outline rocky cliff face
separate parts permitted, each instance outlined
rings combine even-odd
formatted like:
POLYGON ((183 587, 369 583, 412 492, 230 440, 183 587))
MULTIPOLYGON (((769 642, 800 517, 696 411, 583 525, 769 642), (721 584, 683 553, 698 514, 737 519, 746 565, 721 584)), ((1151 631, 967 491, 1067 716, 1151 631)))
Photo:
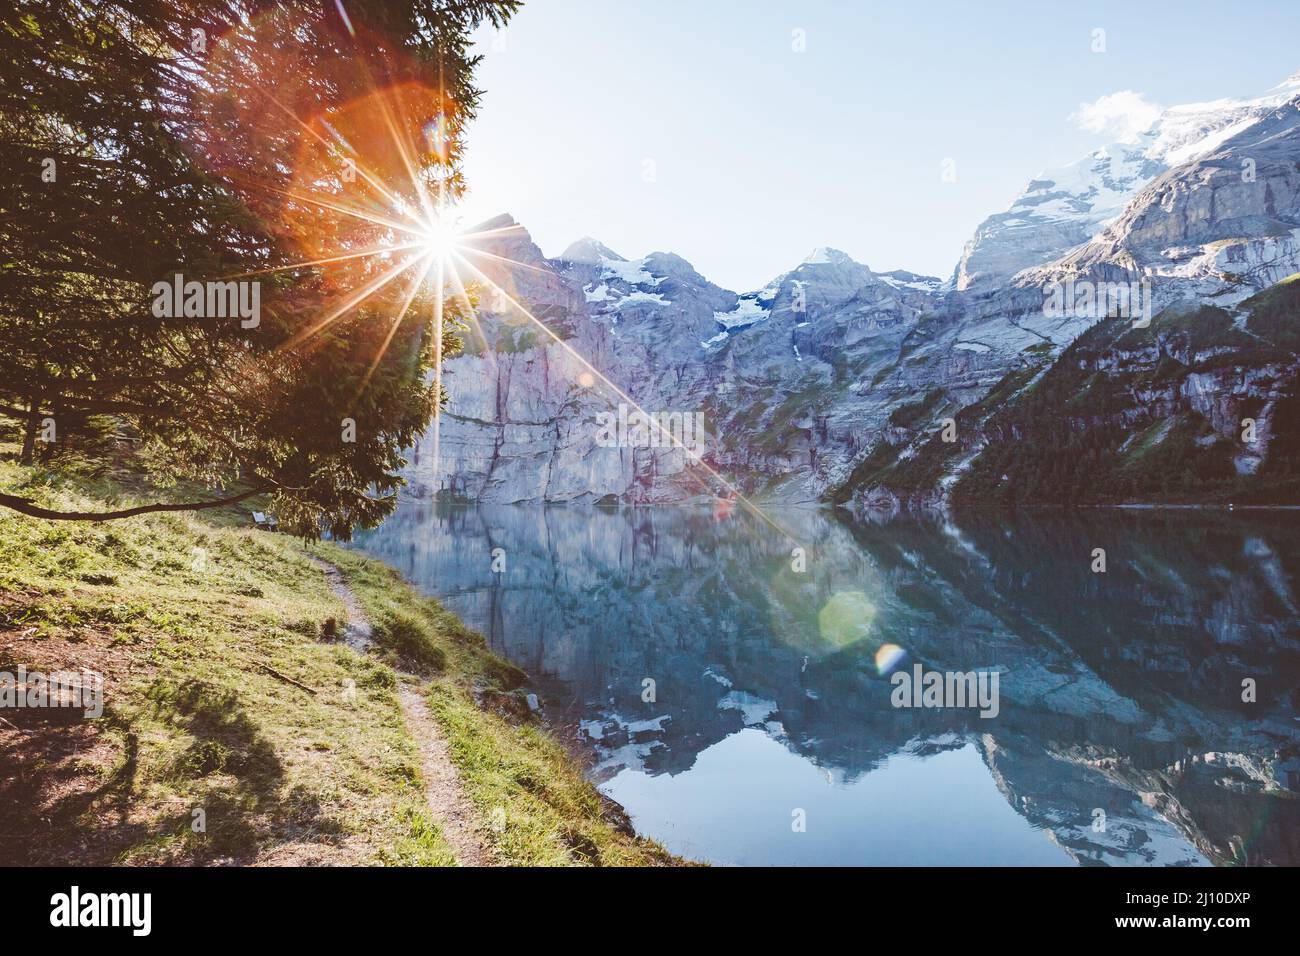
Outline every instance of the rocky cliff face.
POLYGON ((765 490, 799 500, 815 500, 848 469, 875 425, 887 417, 897 395, 976 364, 974 353, 914 374, 896 367, 899 343, 937 303, 940 279, 905 273, 878 274, 836 250, 820 250, 758 292, 739 295, 711 284, 680 257, 664 252, 629 261, 593 240, 581 240, 556 259, 546 260, 522 228, 507 218, 483 226, 479 232, 498 232, 465 257, 486 274, 477 330, 465 354, 449 361, 444 372, 451 403, 438 424, 413 451, 409 477, 415 493, 442 493, 483 501, 661 501, 765 490), (602 415, 620 416, 620 405, 627 412, 703 416, 705 432, 701 461, 652 428, 642 442, 629 433, 612 444, 602 432, 602 415))
MULTIPOLYGON (((1275 332, 1256 333, 1245 301, 1300 269, 1300 76, 1261 99, 1170 109, 1138 145, 1095 153, 1070 174, 1036 180, 1011 210, 984 223, 950 282, 904 272, 879 273, 835 250, 821 249, 756 292, 720 289, 671 252, 627 260, 594 239, 581 239, 554 260, 545 258, 522 227, 506 216, 485 225, 464 258, 481 275, 482 307, 467 353, 446 363, 449 407, 411 455, 411 492, 486 501, 664 502, 737 494, 801 502, 832 500, 857 506, 945 500, 991 448, 1010 440, 1005 415, 1032 398, 1071 345, 1114 310, 1047 307, 1047 291, 1065 284, 1123 283, 1164 327, 1209 305, 1222 309, 1242 337, 1228 349, 1202 340, 1175 392, 1148 406, 1178 416, 1205 414, 1224 442, 1244 409, 1278 407, 1295 376, 1296 356, 1283 319, 1275 332), (702 421, 704 437, 682 443, 682 422, 702 421), (1245 369, 1244 377, 1200 367, 1215 362, 1245 369), (655 415, 654 424, 638 428, 637 410, 655 415), (939 435, 951 419, 955 440, 939 435)), ((1098 360, 1093 383, 1070 398, 1070 413, 1039 407, 1063 428, 1086 429, 1103 420, 1133 428, 1144 416, 1089 406, 1114 391, 1121 367, 1098 360)), ((1122 483, 1132 497, 1150 501, 1164 490, 1139 481, 1122 483)), ((1153 378, 1167 352, 1146 348, 1153 378)), ((1006 480, 1013 495, 1025 492, 1011 472, 1006 480)), ((1201 433, 1190 447, 1214 445, 1201 433)), ((967 487, 991 492, 983 478, 967 487)))
POLYGON ((1042 377, 1033 390, 996 410, 983 425, 980 436, 987 446, 954 485, 953 499, 970 501, 1114 503, 1158 497, 1164 501, 1289 503, 1300 493, 1300 470, 1296 467, 1295 450, 1300 447, 1300 396, 1296 389, 1300 360, 1295 319, 1300 313, 1300 282, 1290 281, 1269 289, 1232 310, 1208 306, 1185 310, 1170 307, 1144 329, 1120 319, 1103 320, 1078 338, 1042 377))

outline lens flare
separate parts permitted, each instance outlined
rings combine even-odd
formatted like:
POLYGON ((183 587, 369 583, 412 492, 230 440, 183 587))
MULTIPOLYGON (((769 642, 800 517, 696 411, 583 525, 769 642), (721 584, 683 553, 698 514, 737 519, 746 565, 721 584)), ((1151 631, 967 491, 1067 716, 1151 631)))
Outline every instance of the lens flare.
POLYGON ((859 642, 869 634, 877 612, 875 604, 861 591, 847 591, 834 594, 817 616, 822 639, 836 647, 844 647, 859 642))
POLYGON ((425 147, 432 153, 444 159, 448 156, 452 141, 452 137, 448 121, 444 114, 438 113, 435 117, 426 122, 422 128, 422 133, 425 147))
POLYGON ((885 643, 878 648, 875 655, 875 664, 880 675, 886 676, 899 667, 906 658, 907 652, 897 644, 885 643))

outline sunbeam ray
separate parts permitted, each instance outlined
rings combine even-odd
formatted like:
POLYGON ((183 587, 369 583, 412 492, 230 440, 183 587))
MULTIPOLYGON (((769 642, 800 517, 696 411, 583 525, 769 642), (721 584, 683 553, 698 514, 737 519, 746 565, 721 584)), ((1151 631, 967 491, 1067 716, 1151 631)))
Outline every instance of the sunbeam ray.
MULTIPOLYGON (((349 143, 349 150, 352 154, 350 158, 354 159, 355 167, 358 174, 375 189, 394 207, 399 207, 399 197, 388 191, 378 179, 364 166, 359 161, 359 157, 355 150, 351 148, 349 143)), ((268 92, 264 95, 304 130, 329 150, 337 150, 336 145, 331 143, 299 118, 286 106, 268 92)), ((419 221, 408 215, 418 225, 419 221)))
POLYGON ((222 278, 233 279, 255 275, 286 271, 335 263, 353 259, 404 251, 425 246, 423 242, 412 242, 407 244, 377 246, 356 252, 313 260, 298 262, 282 266, 272 267, 230 275, 222 278))
POLYGON ((422 238, 425 230, 410 227, 390 219, 371 215, 314 197, 268 185, 251 184, 256 188, 260 188, 290 197, 299 201, 320 206, 370 223, 374 225, 382 226, 422 238))
POLYGON ((482 249, 463 245, 458 248, 458 252, 485 256, 508 264, 512 266, 531 270, 546 275, 554 275, 551 271, 488 252, 482 249))
POLYGON ((279 347, 286 350, 294 348, 311 338, 379 290, 419 260, 422 256, 414 256, 391 268, 374 279, 348 297, 343 303, 308 329, 299 333, 279 347))
POLYGON ((434 256, 428 255, 425 259, 425 267, 415 275, 408 288, 398 311, 390 325, 385 337, 376 352, 375 356, 363 377, 353 398, 354 403, 361 396, 378 366, 386 353, 389 346, 420 288, 426 280, 434 260, 434 256))

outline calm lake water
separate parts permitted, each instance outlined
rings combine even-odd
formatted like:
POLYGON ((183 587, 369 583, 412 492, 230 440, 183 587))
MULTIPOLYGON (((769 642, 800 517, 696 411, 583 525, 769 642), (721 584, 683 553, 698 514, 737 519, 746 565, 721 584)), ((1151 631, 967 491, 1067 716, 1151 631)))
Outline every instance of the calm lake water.
POLYGON ((1280 512, 1135 511, 905 518, 851 525, 812 509, 771 511, 780 531, 746 513, 683 508, 450 507, 413 499, 357 545, 391 564, 486 635, 492 648, 526 669, 543 692, 548 718, 580 724, 594 755, 593 780, 627 809, 639 830, 685 856, 720 864, 1173 865, 1300 863, 1300 613, 1300 514, 1280 512), (998 672, 998 713, 983 718, 976 707, 898 707, 892 674, 998 672), (796 541, 807 557, 802 573, 791 553, 796 541), (503 548, 505 570, 493 572, 493 550, 503 548), (1093 572, 1098 547, 1105 550, 1106 572, 1093 572))

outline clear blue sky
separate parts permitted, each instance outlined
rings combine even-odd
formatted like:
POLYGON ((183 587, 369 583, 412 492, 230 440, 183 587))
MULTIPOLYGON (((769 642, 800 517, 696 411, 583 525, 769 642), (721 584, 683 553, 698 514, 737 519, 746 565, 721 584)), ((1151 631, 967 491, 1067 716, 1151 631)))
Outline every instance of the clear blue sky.
POLYGON ((836 246, 879 271, 901 268, 948 277, 967 238, 986 215, 1004 209, 1034 173, 1074 160, 1112 137, 1078 129, 1069 118, 1081 104, 1126 89, 1164 105, 1261 94, 1300 67, 1300 2, 1106 2, 869 3, 817 0, 529 0, 502 37, 480 35, 482 110, 469 132, 466 172, 472 191, 464 211, 468 222, 508 211, 527 227, 547 255, 556 255, 572 240, 591 234, 630 259, 660 249, 679 253, 711 280, 738 291, 755 289, 796 264, 816 246, 836 246), (1106 29, 1106 53, 1091 52, 1093 28, 1106 29), (956 162, 956 183, 942 182, 941 164, 949 157, 956 162), (794 29, 805 30, 806 52, 792 51, 794 29), (654 161, 654 181, 645 181, 646 159, 654 161))

